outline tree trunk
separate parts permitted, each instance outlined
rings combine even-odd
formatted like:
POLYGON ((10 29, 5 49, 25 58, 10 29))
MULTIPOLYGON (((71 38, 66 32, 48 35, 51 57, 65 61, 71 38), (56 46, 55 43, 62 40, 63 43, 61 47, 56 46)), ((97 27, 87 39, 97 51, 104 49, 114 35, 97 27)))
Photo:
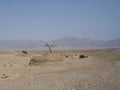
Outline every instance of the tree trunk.
POLYGON ((50 46, 49 49, 50 53, 52 53, 52 50, 50 46))

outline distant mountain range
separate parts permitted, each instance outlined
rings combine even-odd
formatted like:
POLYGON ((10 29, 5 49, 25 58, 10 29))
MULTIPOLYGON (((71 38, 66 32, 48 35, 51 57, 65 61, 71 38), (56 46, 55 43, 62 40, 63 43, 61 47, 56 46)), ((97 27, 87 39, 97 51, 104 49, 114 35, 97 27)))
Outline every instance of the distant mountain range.
MULTIPOLYGON (((110 49, 115 48, 120 48, 120 39, 111 40, 107 41, 99 40, 95 41, 97 40, 88 39, 90 38, 85 38, 81 39, 73 37, 65 37, 60 39, 54 40, 53 40, 49 42, 47 42, 51 45, 55 44, 55 46, 56 44, 55 49, 103 49, 112 48, 110 49)), ((47 49, 45 46, 45 41, 41 41, 25 40, 0 40, 0 50, 4 50, 8 49, 12 50, 10 49, 14 50, 29 49, 36 49, 40 50, 47 49)))

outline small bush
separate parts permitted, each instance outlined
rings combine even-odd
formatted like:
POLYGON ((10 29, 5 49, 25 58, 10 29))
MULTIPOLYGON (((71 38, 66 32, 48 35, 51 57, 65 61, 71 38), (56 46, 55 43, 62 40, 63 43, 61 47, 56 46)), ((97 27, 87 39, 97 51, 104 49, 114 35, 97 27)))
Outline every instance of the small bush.
POLYGON ((27 54, 28 54, 28 52, 24 50, 23 49, 22 53, 27 54))
POLYGON ((79 55, 79 58, 87 58, 89 56, 85 55, 79 55))
POLYGON ((70 57, 66 55, 65 57, 67 58, 70 57))
POLYGON ((79 58, 85 58, 85 56, 84 55, 80 55, 79 58))

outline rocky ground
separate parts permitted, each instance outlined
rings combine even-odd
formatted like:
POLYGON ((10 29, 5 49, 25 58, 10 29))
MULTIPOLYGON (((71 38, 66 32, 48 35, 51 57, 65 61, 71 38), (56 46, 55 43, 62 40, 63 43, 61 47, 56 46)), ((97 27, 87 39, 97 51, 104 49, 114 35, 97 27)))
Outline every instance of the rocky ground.
POLYGON ((12 51, 0 51, 0 90, 120 90, 120 51, 114 50, 85 50, 77 51, 79 50, 73 51, 56 51, 52 53, 54 54, 50 54, 46 51, 27 51, 27 53, 25 53, 21 51, 14 51, 10 50, 12 51), (43 62, 39 62, 38 66, 35 64, 29 65, 31 59, 36 56, 41 58, 41 56, 47 61, 43 62), (84 55, 89 56, 84 58, 79 58, 80 55, 84 55), (58 61, 57 60, 58 56, 63 59, 58 61), (48 61, 50 60, 55 60, 53 61, 48 61))

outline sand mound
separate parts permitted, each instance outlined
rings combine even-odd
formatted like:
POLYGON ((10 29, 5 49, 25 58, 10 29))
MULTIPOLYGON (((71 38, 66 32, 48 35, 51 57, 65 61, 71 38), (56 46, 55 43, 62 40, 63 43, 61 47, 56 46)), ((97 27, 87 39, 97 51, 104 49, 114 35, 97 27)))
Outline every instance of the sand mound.
POLYGON ((61 55, 53 54, 48 54, 50 55, 42 56, 33 56, 30 60, 29 65, 38 65, 45 62, 56 62, 63 61, 63 57, 59 56, 61 55))

